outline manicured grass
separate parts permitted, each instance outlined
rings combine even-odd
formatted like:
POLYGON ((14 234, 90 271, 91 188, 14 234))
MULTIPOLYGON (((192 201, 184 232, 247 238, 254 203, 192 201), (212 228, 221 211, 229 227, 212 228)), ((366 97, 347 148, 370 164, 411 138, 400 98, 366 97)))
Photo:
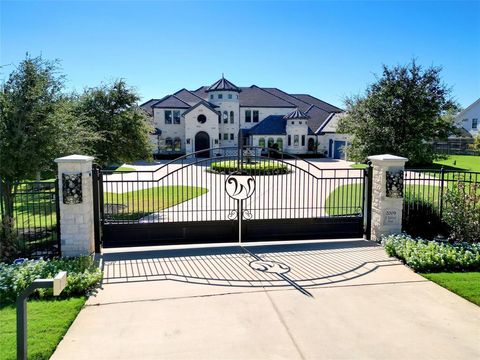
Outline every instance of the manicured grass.
MULTIPOLYGON (((362 207, 363 195, 363 184, 349 184, 340 186, 330 193, 325 202, 328 215, 344 215, 357 214, 362 207)), ((437 205, 439 201, 439 187, 432 185, 406 185, 404 193, 405 199, 422 199, 426 202, 437 205)))
POLYGON ((329 215, 348 215, 357 214, 361 212, 363 197, 363 184, 348 184, 337 187, 334 191, 330 193, 325 203, 326 208, 329 215))
POLYGON ((438 160, 433 163, 438 166, 435 167, 440 167, 443 165, 445 169, 454 170, 462 170, 469 171, 480 172, 480 156, 460 155, 450 155, 447 159, 443 160, 438 160))
MULTIPOLYGON (((28 301, 27 307, 28 317, 28 359, 49 359, 58 344, 85 303, 85 297, 79 297, 62 300, 40 301, 28 301)), ((0 360, 16 359, 16 309, 14 305, 0 308, 0 360)))
POLYGON ((126 166, 121 166, 117 168, 116 167, 115 171, 126 172, 130 172, 135 171, 137 170, 132 167, 126 166))
POLYGON ((137 220, 144 216, 164 209, 202 195, 208 192, 206 188, 190 186, 162 186, 145 189, 121 193, 104 192, 104 196, 105 212, 109 218, 119 220, 137 220), (112 205, 116 206, 121 205, 121 209, 110 211, 108 210, 112 205))
POLYGON ((475 304, 480 306, 480 272, 456 272, 454 273, 435 273, 421 274, 421 275, 443 287, 468 300, 475 304))
POLYGON ((368 167, 368 165, 367 164, 359 163, 355 163, 350 166, 351 168, 360 169, 364 169, 368 167))

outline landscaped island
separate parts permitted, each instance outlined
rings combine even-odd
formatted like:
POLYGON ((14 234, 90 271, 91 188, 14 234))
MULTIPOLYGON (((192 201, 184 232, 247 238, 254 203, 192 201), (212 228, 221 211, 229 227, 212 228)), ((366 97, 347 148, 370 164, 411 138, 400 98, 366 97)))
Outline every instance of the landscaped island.
MULTIPOLYGON (((272 160, 260 160, 262 161, 243 162, 241 166, 241 173, 248 175, 277 175, 286 174, 290 172, 287 165, 281 162, 272 160)), ((210 171, 222 174, 229 174, 234 173, 239 171, 239 165, 237 160, 230 160, 226 161, 213 162, 210 167, 210 171)))

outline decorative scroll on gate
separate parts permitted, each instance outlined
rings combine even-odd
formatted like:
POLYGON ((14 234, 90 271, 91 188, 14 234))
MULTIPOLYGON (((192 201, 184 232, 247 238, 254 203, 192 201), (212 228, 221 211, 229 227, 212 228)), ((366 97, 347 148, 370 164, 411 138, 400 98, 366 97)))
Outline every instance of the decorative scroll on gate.
POLYGON ((249 198, 254 194, 256 186, 255 179, 251 176, 247 175, 243 175, 239 172, 233 173, 225 179, 225 189, 228 195, 233 199, 237 200, 237 210, 232 210, 228 216, 230 220, 238 219, 238 238, 240 245, 242 241, 242 219, 249 220, 253 217, 249 210, 243 210, 243 201, 249 198))

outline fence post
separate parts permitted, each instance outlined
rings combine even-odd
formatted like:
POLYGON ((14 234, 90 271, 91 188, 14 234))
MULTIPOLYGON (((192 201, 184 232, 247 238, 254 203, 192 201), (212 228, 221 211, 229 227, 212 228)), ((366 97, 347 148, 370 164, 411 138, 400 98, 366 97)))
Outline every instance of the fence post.
POLYGON ((403 178, 404 166, 408 159, 401 157, 388 154, 378 155, 368 157, 373 166, 372 193, 371 222, 371 239, 375 241, 380 241, 383 235, 401 233, 403 202, 403 178))
POLYGON ((368 164, 368 168, 364 169, 364 198, 363 202, 364 216, 364 233, 367 240, 371 240, 371 223, 372 201, 372 192, 373 174, 373 170, 371 162, 369 160, 368 164))
POLYGON ((63 256, 76 256, 92 254, 95 250, 94 243, 93 183, 92 178, 92 163, 94 158, 89 156, 74 155, 54 159, 58 166, 59 195, 61 243, 61 251, 63 256))
POLYGON ((441 170, 441 179, 439 195, 440 199, 440 203, 439 201, 440 207, 439 211, 440 215, 440 218, 442 218, 443 210, 443 200, 444 182, 444 177, 445 171, 444 173, 444 168, 442 165, 441 170))

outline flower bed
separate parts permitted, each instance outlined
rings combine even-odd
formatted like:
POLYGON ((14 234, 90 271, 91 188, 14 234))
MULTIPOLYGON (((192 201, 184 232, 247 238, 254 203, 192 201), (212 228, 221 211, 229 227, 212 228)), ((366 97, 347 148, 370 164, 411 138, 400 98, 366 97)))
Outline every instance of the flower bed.
MULTIPOLYGON (((48 260, 27 260, 17 264, 10 264, 0 263, 0 303, 3 305, 14 302, 18 294, 37 278, 51 278, 61 271, 67 271, 67 284, 61 295, 64 298, 73 296, 84 295, 89 290, 95 287, 102 280, 102 272, 90 256, 86 256, 75 258, 63 258, 48 260)), ((52 296, 52 289, 38 289, 31 297, 47 298, 52 296)))
POLYGON ((476 271, 480 270, 480 244, 457 243, 453 245, 446 243, 441 243, 419 239, 415 239, 405 234, 399 235, 391 235, 383 238, 382 243, 388 255, 397 257, 414 270, 420 272, 462 271, 476 271))
MULTIPOLYGON (((277 175, 286 174, 290 172, 287 165, 283 163, 278 161, 268 160, 256 161, 258 162, 246 163, 246 162, 242 164, 242 173, 249 175, 277 175)), ((231 160, 229 161, 225 161, 213 162, 210 167, 210 171, 223 174, 230 174, 238 171, 238 164, 236 160, 231 160)))

